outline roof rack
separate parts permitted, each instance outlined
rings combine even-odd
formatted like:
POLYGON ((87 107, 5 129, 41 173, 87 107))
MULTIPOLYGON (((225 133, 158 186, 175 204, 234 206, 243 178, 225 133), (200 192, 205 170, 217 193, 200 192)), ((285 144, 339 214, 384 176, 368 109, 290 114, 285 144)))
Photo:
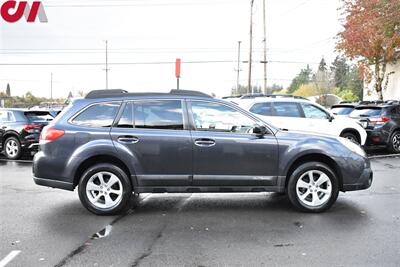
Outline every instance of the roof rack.
POLYGON ((94 90, 88 93, 85 98, 88 99, 105 98, 109 97, 122 96, 120 95, 125 94, 129 93, 125 90, 119 89, 109 89, 107 90, 94 90))
POLYGON ((204 97, 211 98, 213 97, 209 95, 198 91, 184 90, 176 90, 174 89, 169 92, 171 93, 155 93, 151 92, 147 93, 146 92, 136 93, 129 93, 128 91, 120 89, 110 89, 106 90, 94 90, 88 93, 85 98, 88 99, 107 98, 125 96, 136 96, 157 95, 169 95, 167 94, 174 95, 187 96, 191 96, 204 97))
POLYGON ((296 96, 288 94, 269 94, 257 93, 255 94, 247 94, 242 96, 241 99, 251 99, 263 97, 278 98, 292 98, 297 99, 310 100, 306 98, 301 96, 296 96))

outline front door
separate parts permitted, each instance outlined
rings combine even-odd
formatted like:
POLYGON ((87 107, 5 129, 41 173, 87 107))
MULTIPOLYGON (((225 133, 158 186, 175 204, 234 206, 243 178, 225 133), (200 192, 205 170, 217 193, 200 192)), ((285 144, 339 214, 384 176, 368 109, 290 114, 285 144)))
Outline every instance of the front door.
POLYGON ((183 112, 184 108, 184 102, 180 100, 166 100, 147 100, 127 102, 117 125, 111 131, 111 136, 116 145, 117 149, 128 149, 136 160, 135 165, 136 176, 140 186, 162 187, 169 186, 186 186, 190 185, 192 174, 192 145, 190 132, 187 128, 186 117, 183 112))
POLYGON ((239 111, 231 105, 218 102, 206 101, 196 101, 194 100, 189 102, 189 112, 194 128, 192 132, 193 150, 193 186, 275 186, 277 181, 278 151, 277 140, 273 134, 269 133, 262 137, 259 137, 252 133, 253 128, 258 124, 253 118, 239 111))

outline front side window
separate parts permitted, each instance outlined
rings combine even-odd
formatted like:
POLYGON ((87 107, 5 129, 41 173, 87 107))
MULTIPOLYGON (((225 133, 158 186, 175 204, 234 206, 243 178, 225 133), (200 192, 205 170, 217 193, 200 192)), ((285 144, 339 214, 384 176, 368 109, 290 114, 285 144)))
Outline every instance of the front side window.
POLYGON ((327 113, 322 110, 319 108, 311 104, 301 103, 302 109, 303 107, 304 114, 306 118, 319 119, 327 119, 328 117, 327 113))
POLYGON ((134 103, 134 124, 135 128, 151 129, 184 130, 183 112, 182 103, 180 100, 147 100, 145 101, 138 101, 134 103))
POLYGON ((256 125, 255 121, 232 108, 222 104, 209 102, 194 101, 192 104, 192 110, 194 122, 197 131, 203 131, 222 132, 233 133, 252 133, 253 129, 256 125))
POLYGON ((132 102, 128 102, 125 106, 122 114, 117 126, 119 128, 133 128, 133 104, 132 102))
POLYGON ((80 126, 95 127, 111 127, 119 108, 121 103, 118 102, 114 103, 102 103, 93 105, 89 107, 82 112, 72 120, 72 123, 80 126))
POLYGON ((273 110, 272 103, 266 102, 264 103, 257 103, 253 105, 249 111, 256 114, 260 115, 269 116, 273 116, 273 110))
POLYGON ((275 112, 276 116, 287 117, 302 117, 301 113, 297 104, 298 103, 292 102, 275 102, 274 105, 275 112))

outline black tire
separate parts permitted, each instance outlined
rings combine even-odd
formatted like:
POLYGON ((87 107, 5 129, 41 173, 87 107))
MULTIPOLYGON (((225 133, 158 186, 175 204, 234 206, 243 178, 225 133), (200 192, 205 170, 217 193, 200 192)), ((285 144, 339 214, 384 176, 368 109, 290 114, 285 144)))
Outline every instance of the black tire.
POLYGON ((392 153, 400 153, 400 131, 396 131, 391 135, 390 140, 388 146, 388 150, 392 153))
MULTIPOLYGON (((132 186, 127 174, 119 167, 115 165, 107 163, 101 163, 92 166, 87 169, 83 174, 81 178, 79 183, 78 190, 80 200, 84 207, 94 214, 99 215, 105 216, 121 214, 125 212, 131 208, 133 195, 133 191, 132 186), (87 185, 90 179, 94 176, 101 172, 110 173, 116 176, 119 180, 118 187, 121 185, 122 192, 120 200, 116 205, 108 208, 102 208, 95 205, 89 200, 86 190, 87 185)), ((110 198, 112 193, 108 193, 110 198)), ((101 193, 97 191, 92 192, 98 192, 99 195, 101 193)), ((105 200, 105 196, 103 196, 104 202, 105 200)), ((107 179, 105 176, 103 180, 107 179)), ((104 189, 105 194, 107 194, 104 189)))
POLYGON ((354 133, 350 132, 346 132, 342 134, 341 133, 341 137, 345 138, 358 144, 360 144, 360 140, 359 139, 354 133))
MULTIPOLYGON (((292 205, 298 210, 305 212, 314 213, 318 213, 323 212, 327 210, 334 204, 337 199, 339 191, 339 182, 337 176, 334 172, 330 167, 323 163, 317 162, 310 162, 299 165, 290 176, 287 188, 287 194, 292 205), (300 200, 298 196, 296 186, 299 179, 308 172, 313 170, 324 173, 329 178, 331 185, 331 193, 329 198, 323 204, 316 206, 311 206, 307 205, 300 200)), ((312 193, 307 193, 312 195, 311 196, 313 199, 312 193)), ((305 192, 309 192, 308 188, 305 192)))
POLYGON ((16 137, 8 137, 4 143, 4 153, 7 158, 11 160, 16 160, 20 158, 22 154, 22 149, 21 144, 18 138, 16 137), (8 145, 12 145, 14 149, 11 151, 7 149, 8 145))

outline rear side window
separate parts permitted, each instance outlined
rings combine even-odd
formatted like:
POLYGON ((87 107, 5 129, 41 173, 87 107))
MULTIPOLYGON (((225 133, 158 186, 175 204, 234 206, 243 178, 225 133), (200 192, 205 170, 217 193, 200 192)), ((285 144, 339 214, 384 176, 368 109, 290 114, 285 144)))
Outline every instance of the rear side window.
POLYGON ((271 103, 265 102, 267 103, 257 103, 253 105, 249 111, 256 114, 267 116, 273 116, 273 108, 271 103))
POLYGON ((134 102, 134 124, 135 128, 152 129, 180 130, 184 129, 182 102, 179 100, 148 100, 144 101, 138 101, 134 102))
POLYGON ((82 112, 73 119, 72 123, 80 126, 95 127, 111 127, 120 106, 119 102, 114 103, 102 103, 93 105, 89 107, 82 112))
POLYGON ((0 122, 15 122, 15 121, 14 117, 12 113, 8 111, 0 111, 0 122))
POLYGON ((298 103, 292 102, 276 102, 274 103, 274 107, 276 114, 276 116, 289 117, 302 117, 301 113, 297 104, 298 103))

